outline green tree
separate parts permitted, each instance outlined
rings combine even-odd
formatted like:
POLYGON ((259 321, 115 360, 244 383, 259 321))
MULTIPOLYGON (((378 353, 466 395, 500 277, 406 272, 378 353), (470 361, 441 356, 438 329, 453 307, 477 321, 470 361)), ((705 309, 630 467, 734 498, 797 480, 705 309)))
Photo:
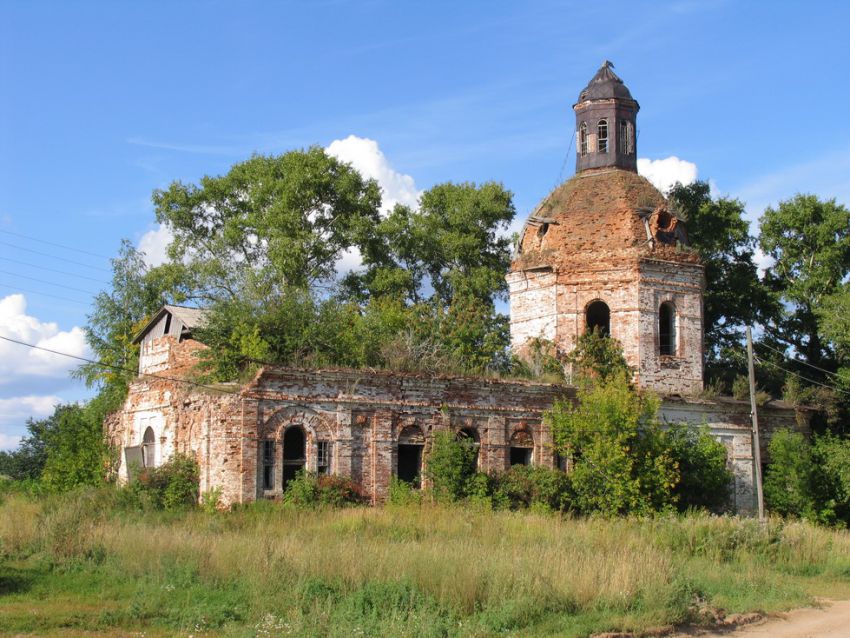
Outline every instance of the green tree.
POLYGON ((575 506, 585 513, 598 512, 610 515, 659 511, 671 507, 676 501, 674 489, 679 480, 679 470, 665 443, 665 437, 657 415, 660 402, 654 396, 640 393, 631 386, 628 375, 622 372, 606 378, 580 384, 575 402, 565 401, 557 403, 546 415, 546 421, 552 429, 556 451, 567 460, 571 468, 571 479, 575 506))
POLYGON ((116 407, 108 395, 100 395, 84 406, 70 405, 58 407, 54 414, 54 426, 46 438, 46 459, 41 479, 48 488, 59 491, 64 491, 83 485, 97 485, 103 483, 108 471, 108 454, 103 433, 103 422, 106 415, 116 407))
POLYGON ((610 379, 628 378, 631 373, 623 354, 622 347, 618 341, 601 333, 597 328, 581 335, 578 339, 575 348, 567 355, 566 360, 572 368, 572 375, 577 381, 595 379, 605 382, 610 379))
POLYGON ((474 442, 468 439, 459 440, 453 432, 447 431, 438 431, 432 437, 431 448, 427 458, 425 475, 431 482, 433 493, 439 501, 455 502, 467 496, 469 483, 476 472, 477 451, 474 442))
POLYGON ((128 383, 135 377, 138 366, 138 345, 132 344, 132 339, 145 322, 164 304, 184 299, 187 295, 186 284, 181 269, 168 266, 152 269, 146 265, 143 254, 136 250, 127 240, 123 240, 117 257, 112 260, 113 275, 111 289, 100 292, 95 298, 85 329, 86 340, 99 364, 86 363, 77 368, 73 375, 84 380, 88 386, 98 385, 121 399, 128 383))
POLYGON ((22 438, 18 448, 10 452, 0 451, 0 475, 7 476, 15 480, 39 480, 47 459, 47 447, 50 436, 56 430, 58 417, 69 406, 58 406, 54 413, 46 418, 37 420, 30 418, 26 422, 27 435, 22 438))
POLYGON ((312 147, 275 156, 256 156, 235 165, 223 176, 203 177, 198 185, 173 182, 168 189, 155 191, 153 197, 157 220, 168 227, 175 237, 168 251, 174 263, 185 263, 198 297, 209 301, 238 300, 254 303, 257 307, 291 289, 305 290, 334 278, 336 262, 347 249, 363 245, 368 235, 379 221, 380 191, 375 180, 365 180, 350 166, 328 155, 321 148, 312 147))
POLYGON ((704 325, 706 376, 709 381, 722 380, 729 391, 734 375, 745 370, 741 347, 745 326, 768 322, 778 311, 778 305, 759 279, 754 257, 757 242, 749 233, 749 224, 744 217, 744 204, 739 200, 722 197, 712 198, 708 182, 698 181, 686 186, 678 183, 669 191, 668 196, 678 211, 686 217, 690 243, 697 251, 705 268, 704 325))
POLYGON ((723 444, 714 438, 706 428, 696 428, 687 424, 673 424, 665 432, 665 444, 670 451, 670 455, 679 469, 680 479, 674 490, 678 507, 682 511, 692 508, 702 508, 718 512, 729 506, 730 490, 734 476, 727 468, 727 451, 723 444))
MULTIPOLYGON (((850 274, 850 210, 833 200, 823 201, 812 195, 797 195, 773 208, 766 209, 761 221, 760 243, 763 251, 775 261, 766 271, 765 282, 781 303, 781 312, 776 322, 765 325, 765 344, 801 360, 802 364, 777 354, 773 363, 814 382, 831 386, 835 385, 843 350, 842 327, 847 315, 841 315, 847 279, 850 274)), ((839 431, 847 428, 849 398, 833 397, 841 408, 834 411, 828 425, 839 431)), ((777 383, 787 381, 775 365, 777 383)), ((761 352, 762 358, 771 361, 770 353, 761 352)))

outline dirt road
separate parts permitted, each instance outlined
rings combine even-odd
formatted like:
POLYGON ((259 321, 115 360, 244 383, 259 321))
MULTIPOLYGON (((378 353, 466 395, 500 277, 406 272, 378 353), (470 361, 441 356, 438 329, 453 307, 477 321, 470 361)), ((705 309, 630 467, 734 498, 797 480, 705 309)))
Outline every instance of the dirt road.
POLYGON ((838 601, 830 603, 825 603, 823 608, 794 610, 776 618, 772 618, 762 623, 743 627, 735 631, 699 634, 700 638, 757 638, 761 637, 780 638, 850 638, 850 601, 838 601))

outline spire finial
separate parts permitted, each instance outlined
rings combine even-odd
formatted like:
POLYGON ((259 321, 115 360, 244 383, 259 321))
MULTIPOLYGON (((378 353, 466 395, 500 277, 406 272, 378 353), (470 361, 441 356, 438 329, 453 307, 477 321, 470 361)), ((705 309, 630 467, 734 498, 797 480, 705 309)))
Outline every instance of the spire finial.
POLYGON ((606 59, 607 60, 604 60, 600 68, 609 68, 613 69, 614 68, 614 64, 610 61, 606 59))

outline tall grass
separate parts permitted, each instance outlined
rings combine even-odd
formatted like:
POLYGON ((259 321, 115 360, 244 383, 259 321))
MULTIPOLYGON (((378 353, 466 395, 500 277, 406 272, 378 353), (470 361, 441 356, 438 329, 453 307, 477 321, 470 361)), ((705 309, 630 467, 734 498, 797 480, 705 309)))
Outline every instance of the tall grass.
MULTIPOLYGON (((105 627, 166 627, 181 635, 202 631, 226 635, 335 635, 486 636, 513 632, 517 635, 583 635, 602 630, 642 630, 674 623, 699 621, 707 605, 734 611, 780 608, 808 603, 815 592, 848 582, 850 575, 850 538, 846 533, 816 528, 804 523, 772 521, 765 530, 754 521, 699 515, 651 519, 574 519, 526 513, 493 512, 429 505, 380 509, 364 508, 301 510, 265 503, 228 513, 157 514, 120 511, 109 492, 87 492, 41 504, 13 497, 0 506, 0 547, 7 560, 38 557, 50 566, 43 577, 58 582, 82 571, 102 584, 96 595, 112 601, 109 612, 88 620, 105 627), (21 525, 5 523, 14 517, 21 525)), ((25 601, 33 594, 19 591, 12 598, 25 601)), ((21 618, 17 629, 28 629, 21 618)))

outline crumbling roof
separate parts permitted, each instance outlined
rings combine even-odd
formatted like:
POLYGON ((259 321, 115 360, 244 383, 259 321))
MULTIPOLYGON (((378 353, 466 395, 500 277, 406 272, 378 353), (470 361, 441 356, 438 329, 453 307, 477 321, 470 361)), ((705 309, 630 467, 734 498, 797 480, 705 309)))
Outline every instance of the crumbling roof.
POLYGON ((629 90, 618 76, 613 71, 613 64, 606 60, 584 89, 579 94, 578 102, 582 102, 590 100, 618 98, 616 99, 622 99, 633 100, 629 90))
MULTIPOLYGON (((543 200, 531 214, 521 234, 512 270, 524 270, 545 265, 555 267, 592 262, 597 264, 636 260, 643 257, 680 262, 698 262, 696 254, 682 247, 685 242, 661 242, 656 228, 659 215, 667 211, 667 202, 661 193, 645 178, 631 171, 608 168, 583 171, 558 187, 543 200), (643 218, 653 214, 648 225, 643 218)), ((687 238, 682 229, 681 236, 687 238)))
POLYGON ((177 336, 186 336, 193 329, 199 326, 204 322, 206 311, 199 308, 187 307, 172 305, 164 305, 145 325, 133 338, 133 343, 140 343, 149 332, 160 324, 160 322, 167 313, 173 318, 168 333, 177 336))

